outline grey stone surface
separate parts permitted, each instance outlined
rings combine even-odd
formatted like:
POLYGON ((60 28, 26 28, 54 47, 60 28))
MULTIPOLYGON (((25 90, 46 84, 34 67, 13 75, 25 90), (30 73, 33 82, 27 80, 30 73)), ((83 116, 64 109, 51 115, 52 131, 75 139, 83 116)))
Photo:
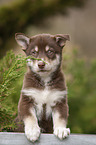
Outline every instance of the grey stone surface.
POLYGON ((34 143, 31 142, 27 140, 27 139, 24 134, 25 133, 14 133, 0 132, 0 145, 33 145, 31 144, 40 145, 96 145, 96 135, 91 135, 81 134, 83 135, 79 134, 72 134, 67 138, 63 140, 62 141, 58 139, 52 134, 41 134, 41 135, 38 141, 34 143))

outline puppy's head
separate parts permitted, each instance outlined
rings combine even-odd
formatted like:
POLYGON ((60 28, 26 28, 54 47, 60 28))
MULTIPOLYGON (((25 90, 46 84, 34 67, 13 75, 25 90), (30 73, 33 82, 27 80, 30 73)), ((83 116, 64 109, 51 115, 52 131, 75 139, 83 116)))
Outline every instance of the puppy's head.
POLYGON ((21 33, 16 33, 15 38, 17 42, 20 46, 22 46, 23 51, 26 53, 26 56, 32 56, 32 57, 37 59, 33 60, 35 59, 28 59, 28 65, 32 71, 38 74, 43 76, 48 74, 48 75, 54 72, 60 67, 62 55, 62 48, 65 46, 66 40, 69 40, 69 35, 58 34, 56 35, 45 34, 41 34, 34 36, 30 38, 21 33))

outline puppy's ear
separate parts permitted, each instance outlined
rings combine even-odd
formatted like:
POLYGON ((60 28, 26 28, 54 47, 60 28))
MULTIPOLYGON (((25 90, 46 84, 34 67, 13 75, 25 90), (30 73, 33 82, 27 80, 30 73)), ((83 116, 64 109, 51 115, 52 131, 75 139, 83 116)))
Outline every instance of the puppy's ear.
POLYGON ((56 42, 60 45, 59 46, 63 48, 65 46, 66 42, 66 40, 70 41, 70 39, 69 35, 65 34, 66 35, 62 34, 56 34, 55 37, 56 42))
POLYGON ((22 45, 22 50, 24 50, 25 51, 28 47, 30 39, 31 38, 29 38, 23 34, 21 33, 16 33, 15 36, 15 38, 17 42, 21 47, 22 45))

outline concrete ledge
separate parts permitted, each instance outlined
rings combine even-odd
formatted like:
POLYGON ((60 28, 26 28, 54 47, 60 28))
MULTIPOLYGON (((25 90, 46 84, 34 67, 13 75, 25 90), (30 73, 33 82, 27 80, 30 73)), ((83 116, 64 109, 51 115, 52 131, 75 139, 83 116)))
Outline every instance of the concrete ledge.
POLYGON ((27 140, 27 139, 24 134, 25 133, 14 133, 0 132, 0 145, 33 145, 31 144, 40 145, 96 145, 96 135, 89 135, 83 134, 85 135, 81 134, 83 135, 79 134, 72 134, 67 138, 61 141, 58 139, 52 134, 41 134, 40 138, 37 142, 33 143, 27 140))

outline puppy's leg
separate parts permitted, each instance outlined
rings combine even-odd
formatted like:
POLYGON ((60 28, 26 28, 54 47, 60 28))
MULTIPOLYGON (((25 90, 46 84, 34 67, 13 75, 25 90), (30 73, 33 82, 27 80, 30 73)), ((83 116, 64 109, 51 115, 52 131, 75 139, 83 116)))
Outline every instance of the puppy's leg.
POLYGON ((32 116, 27 116, 23 119, 25 126, 25 134, 30 141, 35 142, 37 139, 38 141, 38 139, 40 135, 40 129, 38 125, 37 119, 35 114, 35 110, 33 108, 31 111, 30 109, 31 115, 32 116))
POLYGON ((54 135, 58 137, 58 138, 62 140, 63 139, 67 137, 70 133, 70 129, 68 128, 66 128, 67 122, 67 113, 68 115, 67 111, 68 113, 67 106, 67 105, 62 104, 64 103, 59 103, 59 105, 57 104, 54 108, 52 113, 53 121, 53 125, 54 135))
POLYGON ((39 128, 37 119, 34 107, 34 103, 33 100, 32 100, 28 97, 21 94, 21 95, 18 106, 18 111, 19 115, 24 122, 25 128, 25 134, 30 141, 34 142, 39 138, 40 134, 40 128, 39 128))

